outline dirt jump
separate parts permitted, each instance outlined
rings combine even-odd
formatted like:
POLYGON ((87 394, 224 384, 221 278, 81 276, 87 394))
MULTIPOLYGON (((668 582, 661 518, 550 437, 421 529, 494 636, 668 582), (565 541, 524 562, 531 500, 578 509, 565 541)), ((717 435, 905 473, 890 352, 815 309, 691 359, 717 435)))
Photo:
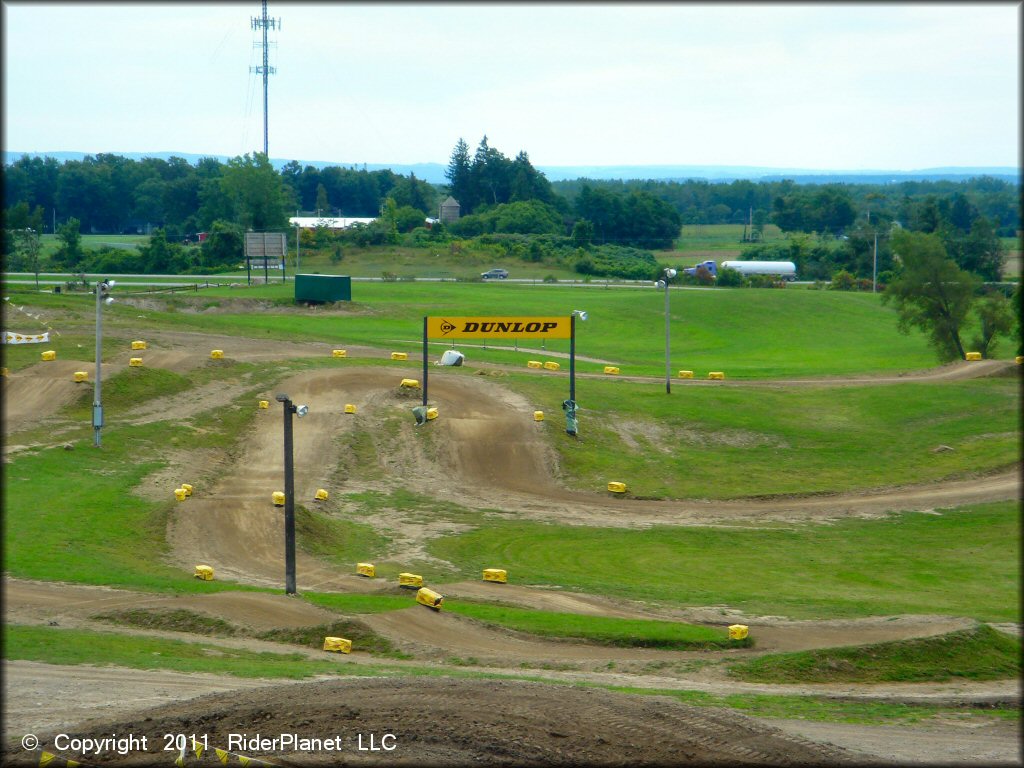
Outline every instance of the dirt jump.
MULTIPOLYGON (((805 765, 907 762, 1016 762, 1017 725, 997 724, 973 731, 960 723, 880 738, 876 729, 764 721, 724 710, 690 706, 665 696, 633 696, 563 683, 616 685, 729 694, 766 692, 905 701, 918 699, 1020 703, 1016 681, 935 685, 745 686, 706 669, 667 677, 652 670, 652 662, 687 661, 707 653, 612 648, 552 640, 484 627, 458 615, 415 607, 364 617, 366 625, 423 664, 459 656, 486 673, 528 673, 547 683, 490 679, 346 677, 376 660, 360 651, 337 661, 340 679, 284 684, 213 676, 5 662, 4 746, 9 764, 38 765, 39 756, 11 746, 29 727, 50 735, 71 727, 79 734, 134 733, 159 743, 162 733, 202 732, 221 750, 237 734, 294 734, 309 739, 338 734, 339 749, 277 748, 260 752, 273 764, 534 765, 805 765), (55 696, 67 706, 25 706, 55 696)), ((171 562, 190 572, 197 562, 211 565, 220 580, 280 589, 283 581, 282 509, 271 504, 271 492, 283 489, 283 431, 276 391, 309 406, 309 414, 294 421, 295 497, 312 506, 317 488, 336 494, 407 488, 444 488, 446 500, 471 509, 499 509, 523 519, 595 526, 695 525, 742 520, 819 520, 1019 498, 1022 484, 1017 470, 974 479, 856 494, 758 501, 642 501, 569 491, 558 480, 556 457, 540 425, 529 418, 535 406, 490 376, 433 374, 428 392, 441 417, 419 430, 409 413, 419 394, 399 392, 400 379, 420 377, 414 360, 407 367, 364 366, 312 370, 292 376, 261 396, 272 403, 189 503, 175 506, 166 532, 171 562), (377 452, 380 473, 369 479, 337 476, 348 432, 356 428, 389 434, 387 452, 377 452)), ((184 608, 255 630, 323 625, 336 615, 287 596, 245 592, 174 596, 4 578, 4 602, 7 621, 97 629, 96 615, 114 610, 184 608)), ((811 623, 760 616, 756 653, 869 643, 941 634, 971 626, 972 621, 946 616, 900 616, 811 623)), ((5 455, 23 448, 7 437, 31 426, 48 425, 77 392, 71 372, 88 369, 82 360, 31 365, 3 382, 5 455)), ((722 624, 749 618, 737 612, 695 608, 665 609, 598 596, 511 584, 502 586, 501 602, 524 607, 627 618, 658 618, 722 624)), ((221 347, 230 360, 269 361, 329 354, 329 346, 167 333, 146 363, 180 370, 205 363, 210 348, 221 347)), ((129 424, 186 416, 225 406, 254 385, 241 379, 142 404, 129 424)), ((296 567, 298 592, 388 592, 395 587, 385 579, 367 579, 300 550, 296 567)), ((366 519, 391 540, 388 559, 427 559, 429 539, 457 529, 457 525, 416 525, 386 510, 366 519)), ((178 452, 173 464, 134 492, 165 499, 170 478, 202 474, 207 456, 178 452)), ((966 364, 904 377, 899 381, 993 375, 1007 366, 966 364)), ((175 755, 136 752, 129 756, 105 753, 82 764, 167 765, 175 755)), ((449 598, 493 598, 493 585, 461 581, 437 586, 449 598)), ((286 646, 262 641, 218 638, 218 643, 282 651, 286 646)), ((825 381, 830 385, 892 382, 891 378, 825 381)), ((104 363, 105 376, 128 361, 104 363)), ((366 348, 364 356, 383 358, 384 353, 366 348)), ((775 387, 808 382, 772 382, 775 387)))

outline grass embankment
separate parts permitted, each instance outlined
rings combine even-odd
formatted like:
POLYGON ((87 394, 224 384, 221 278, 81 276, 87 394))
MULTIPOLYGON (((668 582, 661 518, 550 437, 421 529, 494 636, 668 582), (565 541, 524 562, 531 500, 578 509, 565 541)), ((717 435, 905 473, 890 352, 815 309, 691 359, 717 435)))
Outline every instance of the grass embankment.
MULTIPOLYGON (((868 386, 779 388, 715 387, 674 388, 673 394, 620 381, 590 380, 577 382, 580 441, 552 438, 560 457, 561 477, 568 486, 587 491, 601 491, 609 480, 625 481, 632 497, 721 499, 789 494, 834 493, 929 482, 1011 466, 1020 459, 1019 380, 985 379, 972 381, 868 386)), ((544 429, 561 431, 564 423, 556 406, 565 395, 563 380, 517 372, 503 379, 543 410, 557 414, 544 429)))
POLYGON ((558 586, 592 593, 678 605, 726 605, 753 615, 782 615, 806 619, 915 613, 966 616, 985 621, 1019 621, 1019 513, 1015 502, 1002 502, 930 514, 904 513, 877 520, 845 519, 829 525, 797 524, 776 528, 655 527, 642 530, 496 521, 486 527, 432 541, 428 551, 458 565, 466 578, 476 578, 483 567, 505 567, 516 583, 558 586))
POLYGON ((1020 721, 1020 709, 1006 706, 965 705, 961 707, 921 704, 910 704, 880 700, 839 699, 829 697, 741 693, 729 695, 717 695, 699 691, 685 691, 628 687, 609 687, 609 689, 632 694, 667 696, 688 705, 719 708, 726 707, 757 717, 873 725, 906 725, 932 721, 948 723, 949 719, 979 721, 995 718, 1002 720, 1020 721))
POLYGON ((598 644, 621 647, 641 647, 677 650, 715 649, 752 646, 752 637, 742 641, 729 640, 727 630, 671 621, 626 619, 525 609, 472 602, 446 601, 445 610, 483 622, 539 636, 579 639, 598 644))
POLYGON ((339 636, 351 640, 354 648, 374 654, 393 656, 398 655, 389 640, 371 630, 358 619, 342 619, 321 625, 260 631, 252 631, 219 618, 211 617, 184 609, 160 610, 136 609, 97 615, 92 618, 114 624, 146 629, 183 632, 220 637, 244 637, 301 646, 321 650, 325 636, 339 636))
POLYGON ((268 652, 257 652, 209 643, 197 643, 92 631, 16 625, 4 625, 4 658, 39 661, 54 664, 110 664, 132 668, 223 674, 251 678, 302 678, 331 673, 337 669, 336 662, 329 660, 317 661, 299 653, 284 654, 268 652))
POLYGON ((730 665, 728 674, 745 681, 768 683, 822 683, 943 682, 955 677, 977 680, 1011 679, 1019 676, 1021 671, 1021 643, 1019 639, 998 632, 985 624, 975 628, 933 637, 855 647, 832 648, 782 654, 775 654, 730 665))

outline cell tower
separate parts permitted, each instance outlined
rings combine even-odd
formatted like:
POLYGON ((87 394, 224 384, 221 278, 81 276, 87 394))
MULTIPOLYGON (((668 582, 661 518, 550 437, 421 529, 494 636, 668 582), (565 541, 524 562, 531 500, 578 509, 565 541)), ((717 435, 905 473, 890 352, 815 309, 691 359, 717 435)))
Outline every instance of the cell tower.
POLYGON ((250 67, 250 72, 262 75, 263 83, 263 153, 269 156, 268 149, 268 76, 277 72, 274 67, 269 66, 269 54, 268 29, 281 30, 281 19, 268 18, 267 11, 267 1, 262 1, 262 17, 251 17, 251 29, 256 30, 262 30, 262 44, 255 42, 253 46, 262 45, 262 66, 250 67))

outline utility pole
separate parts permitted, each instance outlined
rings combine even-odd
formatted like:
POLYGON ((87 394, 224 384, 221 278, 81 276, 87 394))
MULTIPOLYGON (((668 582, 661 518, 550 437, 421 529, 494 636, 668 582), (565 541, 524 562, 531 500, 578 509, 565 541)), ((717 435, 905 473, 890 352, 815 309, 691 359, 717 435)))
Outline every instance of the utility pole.
MULTIPOLYGON (((251 28, 255 30, 262 29, 262 66, 250 67, 250 72, 262 75, 263 85, 263 153, 269 157, 268 152, 268 75, 276 73, 276 68, 269 66, 269 54, 268 29, 281 30, 281 19, 268 18, 267 11, 267 1, 262 1, 262 17, 251 17, 251 28)), ((254 47, 259 44, 254 43, 254 47)))

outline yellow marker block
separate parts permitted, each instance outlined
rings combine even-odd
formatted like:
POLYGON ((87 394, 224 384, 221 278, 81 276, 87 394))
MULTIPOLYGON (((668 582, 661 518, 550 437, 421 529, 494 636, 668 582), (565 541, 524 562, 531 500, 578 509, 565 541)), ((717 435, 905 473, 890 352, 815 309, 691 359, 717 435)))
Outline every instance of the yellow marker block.
POLYGON ((501 583, 507 583, 507 571, 503 569, 488 568, 483 570, 483 580, 485 581, 501 583))
POLYGON ((41 357, 43 361, 52 361, 56 359, 56 352, 52 350, 48 350, 41 353, 41 357))
POLYGON ((408 378, 403 378, 400 383, 400 388, 415 389, 420 389, 420 384, 419 380, 408 378))
POLYGON ((725 376, 724 372, 709 372, 708 378, 714 380, 724 380, 725 376))
POLYGON ((527 367, 533 369, 539 369, 543 367, 543 363, 540 361, 531 360, 527 362, 527 367))
POLYGON ((356 414, 356 406, 353 404, 346 404, 344 407, 344 413, 349 414, 356 414))
POLYGON ((273 504, 276 506, 284 506, 285 502, 285 494, 282 492, 273 492, 272 497, 273 504))
POLYGON ((213 580, 214 576, 214 571, 212 567, 205 565, 195 565, 195 577, 204 580, 213 580))
POLYGON ((361 563, 357 563, 356 572, 359 575, 372 578, 375 577, 375 566, 371 563, 359 562, 361 563))
POLYGON ((224 356, 224 351, 219 349, 211 350, 211 359, 222 359, 224 356))
POLYGON ((182 483, 180 487, 185 491, 186 498, 193 495, 193 485, 186 483, 182 483))
POLYGON ((258 408, 261 409, 269 409, 269 401, 265 400, 260 400, 258 403, 258 408))
POLYGON ((694 378, 693 370, 678 370, 678 378, 683 379, 690 379, 694 378))
POLYGON ((443 601, 443 596, 428 588, 424 587, 417 592, 416 601, 435 610, 439 610, 443 601))
POLYGON ((556 371, 560 369, 560 365, 558 362, 550 361, 545 361, 543 367, 548 370, 556 371))
POLYGON ((435 420, 438 416, 438 409, 435 407, 428 407, 426 414, 427 420, 435 420))
POLYGON ((614 375, 618 375, 620 372, 620 368, 613 366, 605 366, 603 370, 604 374, 614 375))
POLYGON ((324 641, 323 650, 326 651, 346 653, 351 653, 352 645, 350 640, 341 637, 325 636, 324 641))
POLYGON ((391 360, 407 360, 408 356, 407 352, 391 352, 391 360))
POLYGON ((0 376, 5 377, 9 376, 9 372, 8 368, 4 367, 0 369, 0 376))
POLYGON ((86 382, 88 377, 87 376, 87 372, 83 371, 76 371, 73 375, 75 383, 79 383, 86 382))
POLYGON ((332 349, 332 356, 335 358, 343 358, 347 357, 347 350, 343 349, 332 349))
POLYGON ((970 361, 978 361, 982 360, 982 356, 980 352, 966 352, 965 355, 965 360, 970 361))
POLYGON ((538 410, 533 413, 534 420, 539 422, 544 420, 544 412, 539 410, 538 410))
POLYGON ((734 640, 740 640, 745 639, 748 635, 748 625, 736 624, 728 626, 729 634, 729 639, 734 640))
POLYGON ((612 481, 607 484, 607 488, 609 492, 618 493, 626 493, 627 487, 625 483, 614 481, 612 481))
POLYGON ((399 586, 406 588, 417 588, 423 586, 423 580, 421 575, 404 572, 399 574, 399 586))
POLYGON ((174 494, 177 501, 184 501, 188 496, 184 488, 178 488, 174 489, 174 494))
POLYGON ((147 349, 147 342, 143 340, 136 340, 131 342, 131 350, 143 350, 147 349))
POLYGON ((129 365, 132 367, 143 367, 143 362, 142 358, 132 357, 129 361, 129 365))
MULTIPOLYGON (((1016 356, 1015 358, 1015 362, 1016 364, 1020 364, 1024 363, 1024 356, 1016 356)), ((6 369, 4 369, 4 374, 2 375, 6 375, 6 369)))
POLYGON ((315 495, 315 499, 319 501, 327 500, 329 496, 327 490, 321 488, 316 491, 315 495))

